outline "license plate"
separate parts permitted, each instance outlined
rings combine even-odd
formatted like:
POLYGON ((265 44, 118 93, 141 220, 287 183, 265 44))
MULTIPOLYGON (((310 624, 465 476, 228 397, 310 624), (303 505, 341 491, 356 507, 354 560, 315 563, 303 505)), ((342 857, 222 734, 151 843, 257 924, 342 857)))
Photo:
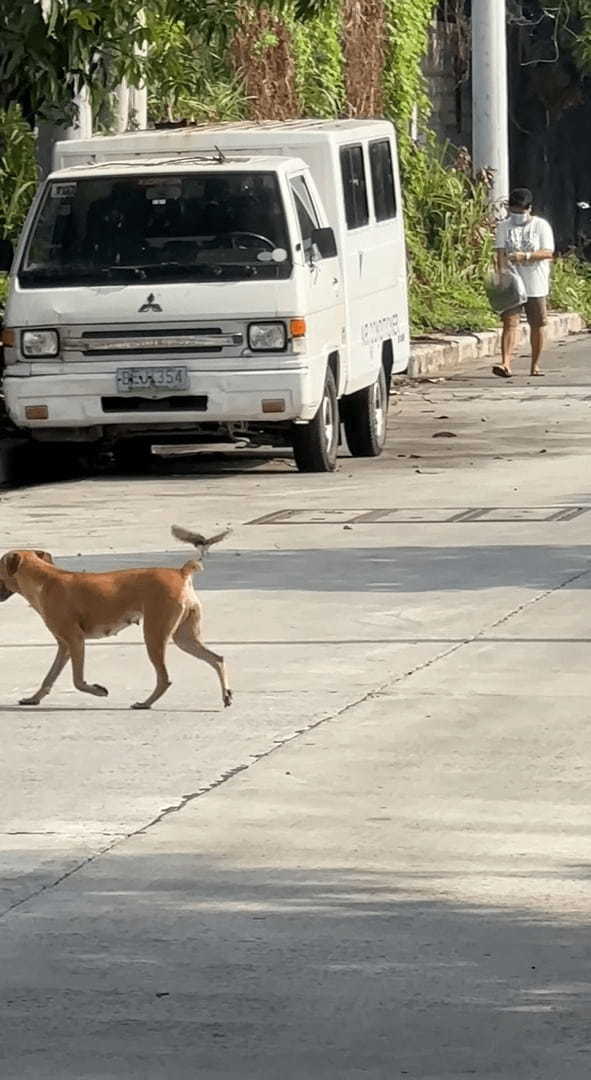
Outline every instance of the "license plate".
POLYGON ((116 373, 117 392, 126 392, 139 390, 158 391, 185 390, 189 388, 188 372, 186 367, 155 367, 145 368, 136 367, 118 369, 116 373))

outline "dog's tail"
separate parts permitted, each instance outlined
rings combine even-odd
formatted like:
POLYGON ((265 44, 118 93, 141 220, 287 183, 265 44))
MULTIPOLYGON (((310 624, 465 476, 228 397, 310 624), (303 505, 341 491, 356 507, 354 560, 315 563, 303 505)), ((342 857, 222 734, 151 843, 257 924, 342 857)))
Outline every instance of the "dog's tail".
POLYGON ((181 567, 181 573, 185 579, 196 573, 201 573, 204 568, 202 562, 194 559, 190 560, 181 567))
POLYGON ((173 536, 180 541, 190 544, 200 550, 200 557, 203 557, 212 546, 222 541, 231 533, 231 529, 226 530, 209 538, 204 537, 202 534, 196 533, 175 525, 171 530, 173 536))

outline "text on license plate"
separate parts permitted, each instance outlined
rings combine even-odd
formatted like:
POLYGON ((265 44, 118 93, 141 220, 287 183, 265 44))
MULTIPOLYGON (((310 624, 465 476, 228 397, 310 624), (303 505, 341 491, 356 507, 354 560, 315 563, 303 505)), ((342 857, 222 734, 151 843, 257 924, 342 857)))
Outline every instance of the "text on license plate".
POLYGON ((142 390, 185 390, 189 388, 187 367, 157 367, 143 368, 119 368, 116 373, 117 391, 142 390))

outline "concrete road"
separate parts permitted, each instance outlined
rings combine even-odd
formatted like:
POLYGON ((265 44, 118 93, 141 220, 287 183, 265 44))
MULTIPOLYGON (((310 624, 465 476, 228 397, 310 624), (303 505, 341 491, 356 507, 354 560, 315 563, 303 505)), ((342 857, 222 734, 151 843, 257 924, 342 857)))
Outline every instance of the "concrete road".
POLYGON ((170 655, 173 688, 150 714, 130 713, 127 705, 150 688, 152 676, 137 631, 88 648, 88 677, 110 687, 108 702, 80 697, 65 675, 41 709, 16 708, 18 697, 38 684, 51 660, 52 646, 36 616, 17 598, 0 610, 0 715, 4 732, 1 768, 0 1076, 5 1080, 176 1080, 187 1078, 369 1078, 583 1080, 591 1071, 589 893, 590 863, 589 590, 591 583, 591 370, 587 337, 549 355, 546 380, 494 381, 487 370, 445 382, 402 385, 393 403, 388 451, 379 462, 342 460, 335 476, 300 476, 287 459, 242 455, 160 462, 148 478, 102 477, 2 492, 3 546, 46 546, 65 566, 94 568, 181 561, 186 551, 168 535, 172 521, 207 529, 231 523, 235 535, 211 555, 201 581, 209 641, 225 653, 236 695, 236 707, 223 712, 214 674, 182 654, 170 655))

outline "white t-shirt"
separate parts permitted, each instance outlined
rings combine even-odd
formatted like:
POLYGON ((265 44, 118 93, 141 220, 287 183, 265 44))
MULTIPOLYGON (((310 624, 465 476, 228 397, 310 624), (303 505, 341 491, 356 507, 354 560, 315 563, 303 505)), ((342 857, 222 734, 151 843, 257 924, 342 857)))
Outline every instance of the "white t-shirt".
MULTIPOLYGON (((542 218, 533 216, 529 218, 525 225, 514 225, 510 216, 497 224, 496 235, 496 250, 503 250, 509 254, 517 252, 537 252, 541 250, 555 251, 555 245, 553 231, 549 223, 542 218)), ((529 298, 547 297, 550 290, 550 260, 514 264, 514 268, 519 274, 525 286, 529 298)))

